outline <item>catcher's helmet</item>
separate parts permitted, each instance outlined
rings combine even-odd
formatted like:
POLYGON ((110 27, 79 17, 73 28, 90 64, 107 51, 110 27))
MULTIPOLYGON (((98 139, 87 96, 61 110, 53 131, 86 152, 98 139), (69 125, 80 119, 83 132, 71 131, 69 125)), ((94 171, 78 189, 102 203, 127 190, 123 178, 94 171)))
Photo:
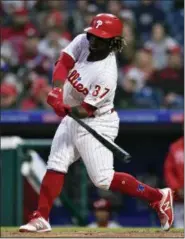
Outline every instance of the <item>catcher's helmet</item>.
POLYGON ((103 13, 95 16, 92 20, 90 27, 84 29, 84 31, 92 34, 99 37, 104 38, 111 38, 122 35, 123 25, 122 21, 119 18, 112 14, 103 13))

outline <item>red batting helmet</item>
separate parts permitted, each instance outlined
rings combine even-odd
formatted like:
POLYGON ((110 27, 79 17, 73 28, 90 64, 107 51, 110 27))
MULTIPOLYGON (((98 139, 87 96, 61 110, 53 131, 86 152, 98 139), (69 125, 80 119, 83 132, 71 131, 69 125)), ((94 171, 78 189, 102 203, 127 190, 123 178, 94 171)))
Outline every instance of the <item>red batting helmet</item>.
POLYGON ((109 211, 111 207, 111 205, 109 201, 105 199, 101 198, 103 199, 100 199, 94 202, 93 205, 94 209, 99 210, 105 210, 109 211))
POLYGON ((84 31, 92 34, 99 37, 104 38, 111 38, 122 35, 123 25, 122 21, 119 18, 112 14, 103 13, 95 16, 92 20, 90 27, 84 29, 84 31))

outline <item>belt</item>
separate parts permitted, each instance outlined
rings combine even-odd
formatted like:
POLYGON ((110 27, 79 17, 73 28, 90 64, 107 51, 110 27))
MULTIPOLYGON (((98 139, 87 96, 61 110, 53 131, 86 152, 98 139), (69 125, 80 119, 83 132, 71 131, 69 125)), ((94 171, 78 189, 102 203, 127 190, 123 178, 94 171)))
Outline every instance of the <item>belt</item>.
MULTIPOLYGON (((97 115, 97 116, 101 116, 106 114, 106 113, 110 112, 111 115, 114 111, 115 113, 115 109, 113 108, 111 109, 110 110, 99 115, 97 115)), ((97 117, 94 115, 90 116, 89 117, 89 118, 93 118, 97 117)))

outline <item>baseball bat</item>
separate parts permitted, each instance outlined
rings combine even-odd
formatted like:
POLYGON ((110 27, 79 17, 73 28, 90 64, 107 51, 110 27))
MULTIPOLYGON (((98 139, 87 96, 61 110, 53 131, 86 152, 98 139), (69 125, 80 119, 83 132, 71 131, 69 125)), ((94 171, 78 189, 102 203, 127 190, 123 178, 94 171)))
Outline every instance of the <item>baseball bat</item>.
POLYGON ((84 128, 90 133, 100 142, 107 148, 112 151, 114 155, 118 158, 123 160, 126 163, 130 162, 131 155, 127 152, 112 141, 104 138, 101 134, 98 133, 88 125, 81 120, 82 119, 77 118, 74 114, 70 113, 68 115, 74 119, 80 125, 84 128))

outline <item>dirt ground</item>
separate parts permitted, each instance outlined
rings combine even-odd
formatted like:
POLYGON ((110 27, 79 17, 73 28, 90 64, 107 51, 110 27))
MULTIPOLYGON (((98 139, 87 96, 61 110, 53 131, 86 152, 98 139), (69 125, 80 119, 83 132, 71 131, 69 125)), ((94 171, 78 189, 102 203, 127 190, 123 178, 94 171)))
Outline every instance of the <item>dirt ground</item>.
POLYGON ((114 229, 110 230, 110 229, 105 230, 89 229, 85 228, 84 230, 82 229, 74 229, 68 230, 61 228, 55 229, 51 232, 45 233, 20 233, 19 234, 18 229, 13 228, 15 229, 4 228, 1 232, 1 237, 12 238, 29 238, 27 237, 34 238, 52 238, 50 237, 57 238, 110 238, 184 238, 184 234, 183 230, 179 230, 173 229, 171 231, 167 232, 163 232, 159 229, 153 229, 148 228, 142 229, 118 229, 114 229))

